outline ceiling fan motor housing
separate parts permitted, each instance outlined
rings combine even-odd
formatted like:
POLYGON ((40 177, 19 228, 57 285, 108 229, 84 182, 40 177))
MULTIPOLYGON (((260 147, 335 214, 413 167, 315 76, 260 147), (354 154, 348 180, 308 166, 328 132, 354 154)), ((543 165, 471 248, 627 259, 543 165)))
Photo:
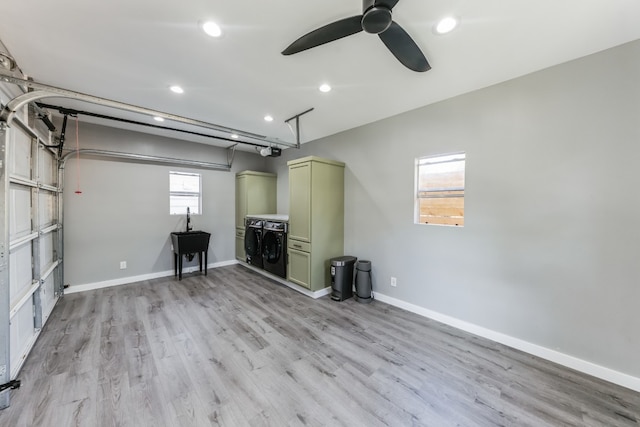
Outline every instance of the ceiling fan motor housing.
POLYGON ((383 5, 375 6, 375 0, 363 0, 363 13, 361 23, 363 30, 368 33, 375 34, 381 33, 388 29, 392 22, 392 16, 391 9, 383 5))

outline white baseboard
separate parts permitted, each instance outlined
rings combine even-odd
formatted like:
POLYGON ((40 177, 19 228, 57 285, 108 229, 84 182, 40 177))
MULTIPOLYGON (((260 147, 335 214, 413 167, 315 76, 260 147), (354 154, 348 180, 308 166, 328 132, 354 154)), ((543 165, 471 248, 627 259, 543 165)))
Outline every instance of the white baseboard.
POLYGON ((467 332, 474 334, 553 362, 564 366, 633 390, 640 392, 640 378, 636 377, 608 368, 547 348, 464 321, 376 292, 374 292, 375 299, 437 321, 467 332))
MULTIPOLYGON (((125 277, 106 281, 70 286, 65 289, 65 294, 69 294, 99 289, 133 283, 146 280, 150 280, 175 275, 173 270, 165 271, 135 276, 125 277)), ((235 260, 230 260, 209 264, 208 269, 217 268, 232 265, 239 264, 285 285, 298 292, 315 299, 330 294, 332 288, 328 287, 317 291, 311 291, 286 280, 278 276, 269 273, 262 269, 257 268, 249 264, 235 260)), ((183 269, 183 273, 189 273, 198 271, 199 266, 193 266, 183 269)))
MULTIPOLYGON (((70 286, 64 290, 64 294, 68 294, 93 290, 133 283, 146 280, 150 280, 175 275, 173 270, 159 272, 135 276, 131 276, 99 282, 77 285, 70 286)), ((235 260, 231 260, 208 264, 207 268, 210 269, 236 264, 239 262, 235 260)), ((193 267, 183 268, 183 273, 191 273, 199 270, 199 266, 191 266, 193 267)))

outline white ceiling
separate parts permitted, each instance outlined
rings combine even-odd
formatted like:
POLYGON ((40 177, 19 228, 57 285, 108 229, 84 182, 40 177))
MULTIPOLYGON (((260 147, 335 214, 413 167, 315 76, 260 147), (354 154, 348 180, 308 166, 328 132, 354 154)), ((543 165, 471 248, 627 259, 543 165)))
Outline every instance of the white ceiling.
MULTIPOLYGON (((425 73, 412 72, 401 65, 375 35, 361 33, 288 57, 279 53, 298 37, 322 25, 363 12, 360 0, 301 1, 297 0, 183 0, 60 0, 56 1, 0 0, 0 38, 14 57, 23 72, 39 82, 294 142, 294 136, 282 121, 311 107, 315 109, 300 120, 303 143, 522 75, 640 38, 640 0, 401 0, 393 10, 394 19, 414 38, 433 68, 425 73), (461 26, 452 33, 439 37, 432 29, 437 20, 451 14, 461 19, 461 26), (198 22, 210 19, 217 21, 225 32, 221 39, 210 38, 199 29, 198 22), (167 89, 172 84, 182 85, 186 93, 177 96, 167 89), (335 88, 329 93, 320 93, 317 86, 327 81, 335 88), (276 120, 267 124, 262 118, 270 113, 276 120)), ((86 103, 82 109, 96 110, 86 103)))

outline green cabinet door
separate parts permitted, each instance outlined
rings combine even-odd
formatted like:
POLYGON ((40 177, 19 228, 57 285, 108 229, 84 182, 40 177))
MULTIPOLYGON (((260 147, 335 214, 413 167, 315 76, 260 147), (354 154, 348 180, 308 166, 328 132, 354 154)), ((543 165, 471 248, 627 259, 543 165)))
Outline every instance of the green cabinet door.
POLYGON ((289 171, 290 201, 289 235, 288 238, 305 242, 311 242, 311 163, 305 163, 297 165, 291 167, 289 171))
POLYGON ((288 252, 289 265, 288 266, 288 280, 310 290, 311 284, 311 253, 300 251, 289 247, 288 252))
POLYGON ((236 243, 236 259, 242 261, 246 261, 246 253, 244 248, 245 228, 236 228, 236 235, 235 239, 236 243))

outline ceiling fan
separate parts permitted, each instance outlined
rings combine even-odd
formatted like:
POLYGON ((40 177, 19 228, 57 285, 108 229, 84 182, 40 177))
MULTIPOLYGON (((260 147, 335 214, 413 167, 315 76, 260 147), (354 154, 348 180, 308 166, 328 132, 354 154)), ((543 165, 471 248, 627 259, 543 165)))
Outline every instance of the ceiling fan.
POLYGON ((290 55, 364 31, 373 34, 377 34, 394 56, 404 65, 413 71, 422 72, 428 71, 431 67, 420 49, 410 36, 392 19, 392 9, 400 0, 363 0, 363 15, 354 16, 337 21, 319 28, 302 36, 295 41, 282 52, 283 55, 290 55))

